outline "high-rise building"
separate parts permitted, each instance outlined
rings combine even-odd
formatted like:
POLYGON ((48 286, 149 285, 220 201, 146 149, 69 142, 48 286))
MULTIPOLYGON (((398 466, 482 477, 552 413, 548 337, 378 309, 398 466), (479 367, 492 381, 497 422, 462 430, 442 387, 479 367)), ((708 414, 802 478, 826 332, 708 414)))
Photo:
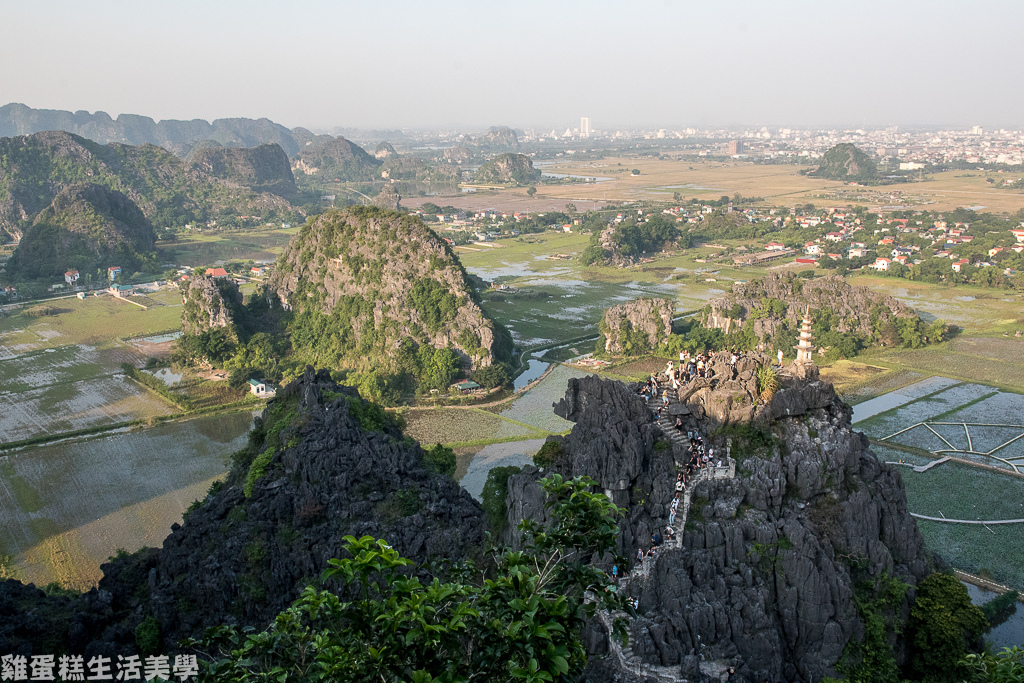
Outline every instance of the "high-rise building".
POLYGON ((743 142, 738 140, 733 140, 728 143, 727 150, 727 155, 732 156, 738 155, 743 153, 743 142))
POLYGON ((580 132, 580 136, 584 138, 588 138, 591 132, 590 123, 589 117, 581 117, 580 132))

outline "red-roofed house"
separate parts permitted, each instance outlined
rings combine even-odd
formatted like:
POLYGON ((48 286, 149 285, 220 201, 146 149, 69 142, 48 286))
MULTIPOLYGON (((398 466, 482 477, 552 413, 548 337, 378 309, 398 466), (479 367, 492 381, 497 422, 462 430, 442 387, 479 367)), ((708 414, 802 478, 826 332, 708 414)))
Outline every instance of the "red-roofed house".
POLYGON ((69 284, 73 285, 74 283, 78 281, 80 276, 79 271, 75 270, 70 270, 65 273, 65 281, 69 284))
POLYGON ((121 268, 118 266, 112 266, 108 268, 108 277, 110 281, 114 281, 121 272, 121 268))
POLYGON ((220 267, 216 268, 211 268, 207 270, 205 274, 211 277, 215 278, 219 278, 228 277, 228 274, 224 268, 220 267))
POLYGON ((961 259, 952 263, 952 270, 958 273, 961 272, 961 268, 965 265, 969 265, 969 261, 966 259, 961 259))
POLYGON ((883 257, 878 257, 874 263, 869 266, 873 268, 880 271, 887 271, 889 267, 892 262, 891 259, 883 257))

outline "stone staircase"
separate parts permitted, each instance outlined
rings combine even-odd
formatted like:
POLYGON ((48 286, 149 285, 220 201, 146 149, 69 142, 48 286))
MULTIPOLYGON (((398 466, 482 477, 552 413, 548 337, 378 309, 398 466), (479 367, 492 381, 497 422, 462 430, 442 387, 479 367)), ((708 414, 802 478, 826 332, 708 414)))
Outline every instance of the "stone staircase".
MULTIPOLYGON (((697 471, 684 491, 674 525, 675 539, 663 542, 662 549, 682 549, 683 534, 691 505, 692 492, 700 482, 711 479, 735 478, 736 463, 731 457, 731 438, 727 442, 723 467, 710 467, 697 471)), ((623 648, 614 638, 609 637, 609 648, 620 669, 634 676, 659 683, 685 683, 687 679, 681 676, 679 667, 653 665, 643 661, 639 656, 635 655, 629 643, 623 648)), ((654 554, 645 556, 642 562, 620 578, 617 589, 621 592, 634 582, 644 583, 650 579, 659 551, 654 554)), ((685 452, 690 445, 684 433, 678 432, 667 410, 658 422, 665 436, 680 447, 680 452, 685 452)), ((626 612, 618 611, 611 613, 605 610, 598 610, 598 615, 609 634, 611 634, 614 620, 620 618, 630 618, 626 612)), ((701 662, 701 669, 704 674, 717 679, 726 666, 719 662, 701 662)), ((679 401, 674 400, 674 392, 670 391, 670 405, 679 401)), ((677 460, 677 469, 686 466, 677 460)), ((629 642, 634 642, 631 635, 629 642)))

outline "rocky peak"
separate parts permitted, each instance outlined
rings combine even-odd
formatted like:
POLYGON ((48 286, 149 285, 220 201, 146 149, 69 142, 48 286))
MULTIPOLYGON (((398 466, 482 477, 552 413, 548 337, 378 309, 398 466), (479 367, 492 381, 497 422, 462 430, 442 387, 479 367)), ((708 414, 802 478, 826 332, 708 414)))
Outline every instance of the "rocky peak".
POLYGON ((631 347, 636 342, 633 338, 637 332, 641 334, 649 349, 654 349, 672 334, 672 320, 675 308, 672 300, 661 298, 642 298, 614 306, 606 310, 599 327, 605 338, 605 350, 610 353, 620 353, 636 350, 631 347))
POLYGON ((228 184, 248 187, 259 192, 268 192, 288 197, 293 196, 297 192, 289 160, 284 150, 277 144, 265 144, 252 148, 209 146, 194 149, 185 160, 193 167, 228 184))
POLYGON ((471 151, 465 147, 458 146, 446 149, 443 155, 443 161, 456 165, 465 164, 471 161, 473 156, 471 151))
MULTIPOLYGON (((639 601, 638 616, 630 619, 628 652, 610 643, 606 620, 594 619, 590 631, 592 680, 642 680, 653 671, 663 680, 698 680, 733 665, 740 681, 800 681, 838 675, 833 668, 851 639, 860 638, 863 630, 854 600, 854 587, 889 574, 915 586, 930 570, 922 539, 908 511, 902 481, 897 470, 878 461, 864 437, 850 428, 850 410, 825 382, 800 379, 787 370, 775 395, 758 393, 757 369, 771 361, 753 353, 732 364, 723 358, 712 364, 713 376, 682 384, 660 423, 633 386, 594 377, 570 380, 565 398, 554 407, 557 414, 576 422, 550 472, 591 476, 626 513, 621 522, 619 567, 627 575, 621 589, 639 601), (676 473, 688 459, 685 439, 670 426, 679 415, 686 430, 697 430, 731 467, 692 481, 675 522, 681 541, 667 545, 640 565, 627 559, 650 547, 651 534, 669 523, 676 473)), ((543 475, 533 467, 508 479, 509 524, 528 518, 545 521, 539 510, 544 498, 536 482, 543 475)), ((901 609, 908 610, 912 588, 901 609)))
POLYGON ((236 284, 228 278, 215 278, 205 274, 191 277, 179 283, 183 304, 182 318, 183 330, 186 334, 199 334, 211 329, 226 328, 231 336, 235 335, 234 327, 237 314, 242 305, 242 296, 236 284))
POLYGON ((379 194, 373 200, 374 205, 383 209, 394 211, 399 210, 401 197, 393 183, 386 183, 379 194))
POLYGON ((376 148, 374 152, 375 158, 381 160, 398 156, 398 154, 394 147, 388 141, 382 141, 376 148))
POLYGON ((383 365, 396 351, 407 336, 418 344, 429 343, 434 349, 451 348, 461 355, 465 365, 477 368, 505 358, 511 350, 509 334, 489 320, 477 302, 458 258, 443 241, 417 218, 373 207, 351 207, 342 211, 329 211, 305 227, 288 245, 270 282, 270 291, 297 313, 330 315, 337 310, 344 310, 351 329, 353 349, 361 343, 371 344, 383 365))
POLYGON ((59 277, 70 267, 90 274, 113 265, 121 266, 124 271, 133 272, 154 257, 156 236, 152 225, 137 205, 123 193, 95 183, 77 183, 60 189, 49 205, 39 213, 20 241, 8 265, 8 270, 19 277, 30 279, 41 277, 59 277))

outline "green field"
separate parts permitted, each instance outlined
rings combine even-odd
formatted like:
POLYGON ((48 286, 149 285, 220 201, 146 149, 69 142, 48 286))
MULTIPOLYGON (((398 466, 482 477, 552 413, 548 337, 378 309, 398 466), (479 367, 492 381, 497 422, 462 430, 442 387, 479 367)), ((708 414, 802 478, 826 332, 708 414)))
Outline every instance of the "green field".
POLYGON ((165 262, 192 267, 209 265, 217 261, 227 261, 232 260, 273 262, 290 240, 299 230, 298 226, 291 228, 253 231, 198 233, 189 233, 179 236, 176 242, 163 244, 160 253, 160 258, 165 262))
POLYGON ((159 305, 144 309, 111 296, 88 297, 83 300, 71 297, 47 301, 44 306, 57 314, 53 315, 32 315, 35 305, 22 307, 0 317, 0 358, 34 350, 81 344, 104 347, 117 346, 119 339, 133 338, 181 329, 181 299, 176 290, 164 290, 148 297, 159 305))

